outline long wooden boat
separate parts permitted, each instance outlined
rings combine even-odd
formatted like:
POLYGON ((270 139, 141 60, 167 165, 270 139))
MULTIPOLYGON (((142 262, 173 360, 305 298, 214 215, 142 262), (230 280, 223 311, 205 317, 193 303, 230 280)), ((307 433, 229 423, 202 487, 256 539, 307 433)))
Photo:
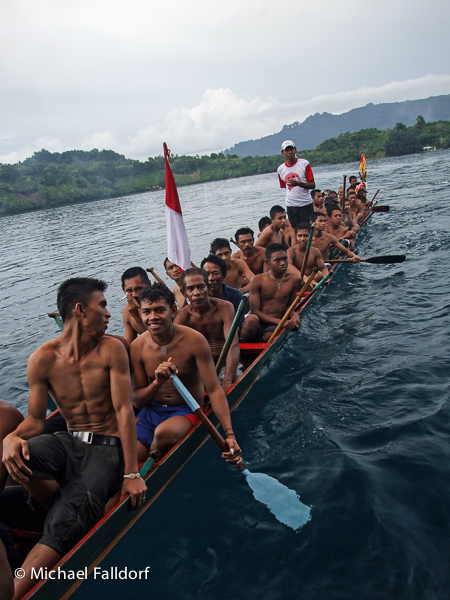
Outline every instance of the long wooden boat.
MULTIPOLYGON (((129 508, 129 499, 125 498, 110 510, 71 550, 52 569, 65 571, 68 576, 51 579, 41 579, 22 599, 45 600, 58 600, 67 598, 84 582, 83 578, 77 579, 70 575, 80 571, 89 574, 159 496, 188 461, 210 436, 203 425, 200 423, 194 427, 159 461, 154 463, 144 478, 147 486, 146 501, 140 508, 132 511, 129 508)), ((227 393, 227 399, 231 410, 238 406, 255 382, 259 378, 274 356, 286 342, 290 332, 284 328, 271 344, 265 343, 240 344, 241 358, 248 366, 244 372, 227 393)), ((310 294, 300 311, 302 316, 306 313, 315 297, 323 292, 323 287, 315 294, 310 294)), ((16 536, 35 537, 37 542, 42 532, 26 532, 14 530, 16 536)), ((210 408, 207 414, 216 427, 218 420, 210 408)), ((334 272, 341 265, 334 265, 334 272)))

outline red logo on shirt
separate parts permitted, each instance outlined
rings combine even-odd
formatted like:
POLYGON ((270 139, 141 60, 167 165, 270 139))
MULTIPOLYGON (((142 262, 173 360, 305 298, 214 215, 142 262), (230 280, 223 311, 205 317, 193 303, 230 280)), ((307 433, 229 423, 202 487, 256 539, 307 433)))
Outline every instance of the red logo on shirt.
POLYGON ((292 188, 292 186, 289 186, 287 182, 288 179, 294 179, 298 181, 300 181, 300 178, 298 174, 293 172, 288 174, 287 174, 285 178, 285 181, 288 188, 290 191, 292 188))

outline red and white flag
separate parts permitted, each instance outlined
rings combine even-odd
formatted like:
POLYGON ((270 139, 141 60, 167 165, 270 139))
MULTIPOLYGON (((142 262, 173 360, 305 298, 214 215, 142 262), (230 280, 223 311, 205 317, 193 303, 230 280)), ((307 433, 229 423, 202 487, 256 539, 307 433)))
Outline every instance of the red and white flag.
POLYGON ((191 256, 187 234, 183 218, 178 194, 174 177, 169 163, 170 151, 164 142, 165 174, 165 180, 166 194, 165 205, 167 229, 167 244, 168 250, 167 255, 169 260, 180 267, 183 271, 191 268, 191 256))

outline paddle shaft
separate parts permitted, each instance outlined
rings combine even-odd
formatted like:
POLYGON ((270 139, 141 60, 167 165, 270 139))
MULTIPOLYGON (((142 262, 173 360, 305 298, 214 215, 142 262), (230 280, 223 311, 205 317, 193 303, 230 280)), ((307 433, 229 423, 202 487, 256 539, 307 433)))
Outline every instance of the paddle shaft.
POLYGON ((157 282, 163 285, 169 289, 167 285, 155 272, 153 267, 149 268, 146 269, 146 271, 151 273, 157 282))
POLYGON ((247 303, 249 297, 249 293, 244 293, 242 297, 239 305, 231 326, 226 340, 221 352, 218 360, 216 364, 216 371, 218 375, 222 367, 226 360, 227 355, 232 343, 240 321, 243 312, 247 303))
POLYGON ((308 279, 304 284, 300 291, 296 295, 294 300, 278 324, 268 341, 269 345, 278 334, 284 326, 286 322, 291 316, 293 312, 301 300, 303 295, 306 291, 310 285, 318 270, 314 268, 308 279))
POLYGON ((300 275, 301 279, 303 279, 306 268, 307 263, 309 256, 310 250, 315 229, 315 225, 314 224, 311 228, 305 252, 304 258, 302 264, 300 275))
POLYGON ((239 248, 238 244, 237 243, 234 239, 230 237, 230 240, 229 241, 235 245, 235 246, 239 248))
POLYGON ((345 200, 346 182, 347 177, 345 174, 343 177, 343 197, 341 207, 343 212, 344 208, 345 200))
MULTIPOLYGON (((359 261, 371 264, 385 264, 400 263, 406 260, 406 255, 387 255, 385 256, 379 256, 373 257, 366 259, 362 259, 359 261)), ((328 260, 327 262, 335 264, 336 263, 348 263, 353 262, 352 259, 338 259, 334 260, 328 260)))
MULTIPOLYGON (((217 444, 223 452, 229 452, 230 449, 225 440, 201 409, 198 404, 176 374, 172 374, 171 379, 177 390, 191 409, 193 410, 217 444)), ((242 463, 237 467, 242 471, 245 467, 242 463)))

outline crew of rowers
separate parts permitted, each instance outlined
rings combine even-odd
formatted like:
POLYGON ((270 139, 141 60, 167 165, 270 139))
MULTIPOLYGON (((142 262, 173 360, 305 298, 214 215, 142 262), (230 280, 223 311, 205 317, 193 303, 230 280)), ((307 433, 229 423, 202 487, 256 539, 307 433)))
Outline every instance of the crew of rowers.
MULTIPOLYGON (((0 449, 4 466, 0 472, 0 491, 4 488, 8 475, 47 510, 43 537, 24 561, 25 578, 16 581, 15 599, 19 598, 37 582, 29 577, 30 567, 52 567, 87 532, 120 497, 129 493, 134 508, 145 502, 146 486, 138 472, 138 462, 168 453, 199 421, 170 381, 175 372, 200 405, 206 409, 210 403, 221 424, 229 450, 221 456, 230 463, 239 465, 241 451, 234 433, 225 393, 242 372, 238 343, 267 342, 304 283, 315 272, 311 287, 328 274, 330 255, 344 255, 358 263, 360 259, 353 251, 353 239, 368 208, 364 193, 351 181, 342 212, 342 192, 313 190, 310 220, 291 229, 283 207, 276 205, 259 222, 259 235, 255 241, 253 230, 246 226, 237 230, 233 242, 239 249, 233 254, 228 238, 215 238, 199 269, 195 267, 183 271, 166 257, 163 265, 167 276, 174 281, 173 293, 164 283, 151 283, 145 269, 135 266, 123 272, 121 284, 128 300, 123 310, 124 337, 105 334, 110 316, 105 298, 106 282, 84 277, 68 279, 59 287, 57 303, 64 326, 62 334, 39 348, 30 357, 27 373, 30 387, 28 416, 24 419, 17 409, 0 401, 0 449), (249 308, 241 320, 220 373, 215 368, 244 292, 249 292, 249 308), (48 393, 54 398, 61 414, 59 421, 45 418, 48 393), (96 498, 90 514, 82 517, 79 508, 89 498, 96 498), (311 228, 315 228, 302 279, 301 273, 311 228)), ((0 495, 0 519, 5 520, 12 506, 22 506, 13 493, 13 500, 1 499, 6 492, 0 495)), ((298 329, 301 321, 295 310, 284 325, 289 331, 298 329)), ((0 543, 0 568, 6 564, 0 543)))

